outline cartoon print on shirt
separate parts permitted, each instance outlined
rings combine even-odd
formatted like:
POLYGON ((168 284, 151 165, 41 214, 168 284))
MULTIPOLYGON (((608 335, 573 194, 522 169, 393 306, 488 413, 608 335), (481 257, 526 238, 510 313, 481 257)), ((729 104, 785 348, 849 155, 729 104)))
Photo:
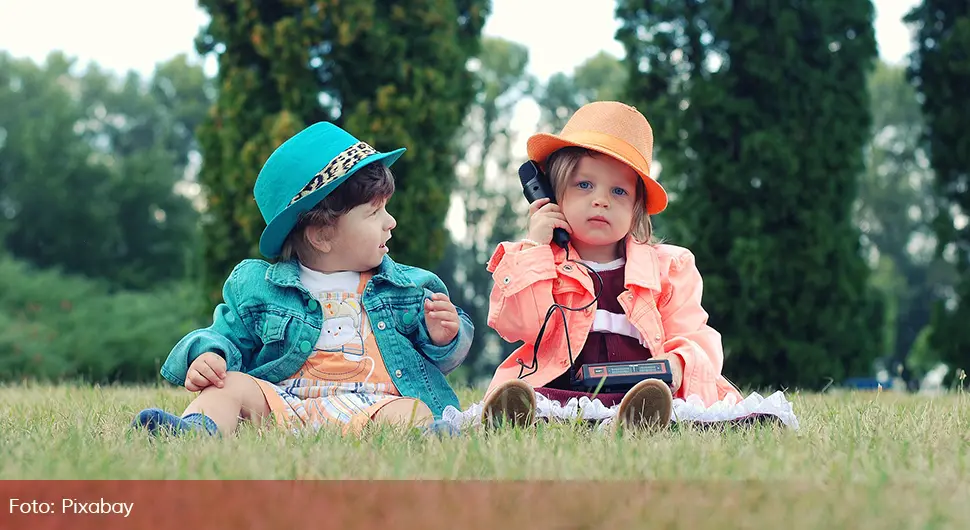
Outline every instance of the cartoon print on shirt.
POLYGON ((374 358, 365 355, 364 343, 371 331, 367 318, 358 300, 352 296, 342 300, 325 300, 322 305, 324 318, 321 335, 316 350, 329 354, 342 356, 348 363, 333 363, 346 365, 349 369, 338 373, 329 372, 325 374, 313 365, 305 365, 305 369, 317 376, 340 379, 349 379, 363 372, 367 367, 369 361, 369 371, 364 383, 370 379, 375 367, 374 358))

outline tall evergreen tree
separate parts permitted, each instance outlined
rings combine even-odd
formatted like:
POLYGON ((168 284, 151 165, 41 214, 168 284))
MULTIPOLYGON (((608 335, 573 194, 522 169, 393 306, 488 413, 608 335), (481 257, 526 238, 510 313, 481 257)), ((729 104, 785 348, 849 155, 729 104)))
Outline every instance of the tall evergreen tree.
POLYGON ((852 222, 852 211, 870 119, 865 79, 876 55, 870 0, 820 0, 810 3, 787 0, 724 3, 689 0, 619 0, 617 14, 624 21, 617 37, 625 44, 630 72, 630 99, 654 125, 662 180, 671 190, 672 205, 663 215, 677 219, 668 241, 691 248, 704 279, 704 305, 711 315, 710 323, 724 335, 726 375, 743 385, 817 388, 850 374, 868 372, 872 359, 882 351, 879 307, 867 289, 867 268, 860 255, 859 235, 852 222))
POLYGON ((489 0, 415 0, 406 6, 387 0, 333 0, 325 3, 307 0, 239 1, 199 0, 212 18, 196 44, 200 53, 215 52, 219 57, 218 100, 199 135, 204 161, 200 179, 208 192, 208 209, 204 234, 205 284, 210 302, 218 300, 225 276, 239 259, 258 255, 257 242, 264 223, 251 196, 258 170, 275 147, 310 123, 331 120, 382 151, 406 145, 411 150, 393 167, 399 190, 388 207, 399 221, 390 248, 396 260, 430 268, 442 257, 447 240, 444 224, 457 158, 456 134, 475 94, 473 79, 465 64, 477 51, 481 29, 490 6, 489 0))
POLYGON ((955 264, 960 278, 955 289, 939 306, 933 317, 930 342, 944 361, 964 370, 970 370, 970 288, 970 224, 966 218, 970 213, 970 134, 967 129, 970 112, 965 93, 970 80, 970 5, 964 0, 924 0, 905 17, 916 31, 917 48, 911 57, 910 76, 922 96, 922 110, 927 131, 925 143, 936 178, 936 187, 942 206, 934 225, 943 257, 955 264))

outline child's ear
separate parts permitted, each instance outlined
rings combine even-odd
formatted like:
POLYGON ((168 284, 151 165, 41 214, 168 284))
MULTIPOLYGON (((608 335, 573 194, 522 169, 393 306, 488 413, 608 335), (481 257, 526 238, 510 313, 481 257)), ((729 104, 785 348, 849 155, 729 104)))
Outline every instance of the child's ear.
POLYGON ((327 253, 332 250, 332 243, 330 239, 330 231, 326 227, 318 226, 310 226, 305 229, 304 236, 311 247, 320 252, 327 253))

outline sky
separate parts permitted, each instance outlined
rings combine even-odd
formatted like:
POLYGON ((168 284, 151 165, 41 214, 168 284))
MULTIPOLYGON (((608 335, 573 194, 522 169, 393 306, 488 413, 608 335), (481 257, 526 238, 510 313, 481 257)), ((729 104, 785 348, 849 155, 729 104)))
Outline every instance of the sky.
MULTIPOLYGON (((107 68, 119 71, 134 69, 147 74, 151 72, 155 64, 179 53, 188 53, 194 58, 193 39, 208 18, 194 0, 0 0, 0 47, 16 56, 26 56, 40 61, 52 50, 59 49, 78 58, 81 64, 93 59, 107 68)), ((615 0, 493 0, 493 9, 484 29, 486 35, 503 37, 526 45, 530 50, 532 72, 542 80, 559 71, 568 72, 584 60, 604 49, 621 58, 624 54, 622 47, 613 37, 618 24, 613 15, 615 0)), ((912 47, 908 32, 900 20, 917 0, 874 0, 877 15, 875 25, 881 55, 887 62, 900 63, 912 47)), ((206 62, 211 74, 215 64, 211 60, 206 62)))

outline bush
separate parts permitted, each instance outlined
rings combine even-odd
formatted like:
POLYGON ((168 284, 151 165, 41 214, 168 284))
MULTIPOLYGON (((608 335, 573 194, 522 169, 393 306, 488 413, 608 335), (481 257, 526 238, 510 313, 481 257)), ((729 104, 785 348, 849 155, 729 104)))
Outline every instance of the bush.
POLYGON ((122 382, 146 382, 159 380, 160 365, 176 342, 187 332, 203 324, 192 310, 189 286, 177 284, 160 286, 150 292, 112 292, 109 284, 99 281, 66 275, 56 270, 38 270, 6 257, 0 256, 0 380, 82 380, 99 383, 122 382))

